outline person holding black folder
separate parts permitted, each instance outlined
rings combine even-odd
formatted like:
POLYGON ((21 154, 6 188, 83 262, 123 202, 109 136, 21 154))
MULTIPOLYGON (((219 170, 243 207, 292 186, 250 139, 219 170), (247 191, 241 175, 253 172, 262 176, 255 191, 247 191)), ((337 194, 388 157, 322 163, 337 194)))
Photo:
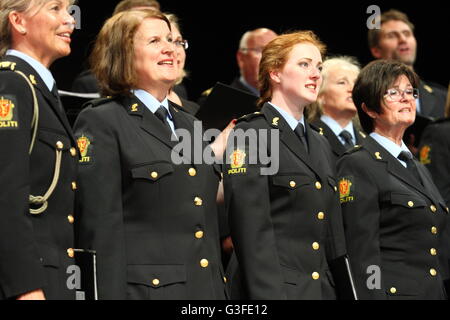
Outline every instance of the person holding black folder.
POLYGON ((362 127, 369 135, 364 144, 349 151, 338 161, 337 168, 340 179, 339 184, 347 246, 358 295, 360 299, 446 299, 445 283, 449 278, 448 244, 446 232, 449 210, 426 168, 416 160, 403 141, 404 131, 415 121, 419 79, 412 69, 400 62, 381 60, 370 63, 362 70, 353 88, 353 99, 357 108, 362 127))
MULTIPOLYGON (((235 252, 228 269, 230 294, 232 299, 292 299, 337 299, 341 277, 330 272, 333 262, 346 255, 346 247, 333 161, 327 140, 306 122, 303 115, 304 108, 316 100, 321 82, 322 55, 325 51, 325 46, 312 31, 300 31, 282 35, 269 42, 263 51, 260 65, 259 82, 261 97, 258 103, 261 111, 239 118, 234 135, 230 135, 224 169, 225 200, 235 252), (260 138, 239 140, 239 130, 250 136, 254 135, 260 138), (271 162, 264 161, 261 155, 272 155, 271 162)), ((349 278, 348 273, 341 276, 349 278)))

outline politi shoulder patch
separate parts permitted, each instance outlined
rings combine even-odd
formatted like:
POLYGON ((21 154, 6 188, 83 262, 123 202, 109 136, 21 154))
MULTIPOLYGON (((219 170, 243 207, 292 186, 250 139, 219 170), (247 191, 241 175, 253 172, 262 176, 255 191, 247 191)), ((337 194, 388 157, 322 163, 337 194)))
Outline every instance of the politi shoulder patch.
POLYGON ((230 163, 231 169, 227 171, 229 175, 240 174, 244 174, 247 172, 247 168, 244 167, 245 164, 246 154, 245 152, 239 149, 238 149, 234 151, 230 157, 230 163))
POLYGON ((80 164, 88 164, 92 163, 93 158, 92 157, 92 148, 93 150, 92 143, 92 139, 90 139, 85 135, 83 134, 82 136, 77 139, 77 144, 80 151, 81 157, 79 161, 80 164))
POLYGON ((344 177, 340 179, 339 184, 340 200, 341 204, 343 203, 352 202, 355 200, 354 197, 354 188, 355 188, 353 180, 354 180, 352 176, 347 176, 349 177, 344 177))
POLYGON ((17 105, 17 101, 14 96, 4 95, 6 96, 0 96, 0 130, 17 129, 19 128, 19 121, 17 105))
POLYGON ((427 145, 424 145, 420 150, 419 156, 420 160, 421 163, 425 165, 430 164, 431 164, 431 160, 430 156, 431 146, 427 145))

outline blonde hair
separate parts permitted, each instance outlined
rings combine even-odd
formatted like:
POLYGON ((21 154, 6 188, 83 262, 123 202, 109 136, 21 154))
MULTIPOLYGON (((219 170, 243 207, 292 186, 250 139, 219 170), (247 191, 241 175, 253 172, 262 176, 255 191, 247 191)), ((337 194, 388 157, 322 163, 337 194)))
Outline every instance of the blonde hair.
MULTIPOLYGON (((337 66, 344 68, 347 68, 354 71, 359 74, 360 70, 360 65, 355 57, 347 56, 337 56, 333 57, 327 58, 324 62, 322 66, 323 68, 321 73, 323 81, 321 86, 319 90, 318 97, 327 89, 328 79, 329 74, 330 70, 337 66)), ((323 113, 323 105, 319 102, 319 98, 315 103, 311 104, 308 108, 308 120, 311 121, 317 120, 323 113)))
POLYGON ((170 23, 164 14, 158 11, 150 9, 144 10, 131 10, 121 12, 107 20, 101 30, 97 38, 90 60, 91 69, 98 81, 102 94, 107 96, 130 95, 132 88, 137 87, 137 79, 135 69, 134 37, 139 27, 145 19, 159 19, 165 21, 171 30, 170 23))
MULTIPOLYGON (((42 6, 51 0, 1 0, 0 3, 0 57, 4 56, 7 50, 11 48, 12 37, 11 36, 11 25, 9 19, 10 13, 15 11, 21 13, 25 13, 29 11, 34 8, 38 8, 37 13, 42 6)), ((69 0, 69 4, 73 4, 75 0, 69 0)))
POLYGON ((322 56, 326 53, 326 47, 312 31, 298 31, 295 32, 284 34, 277 37, 266 45, 262 53, 262 57, 259 68, 259 88, 261 96, 258 101, 258 106, 262 107, 264 103, 270 101, 272 97, 272 87, 270 75, 270 72, 277 70, 281 70, 285 65, 294 46, 301 43, 310 43, 318 48, 322 56))

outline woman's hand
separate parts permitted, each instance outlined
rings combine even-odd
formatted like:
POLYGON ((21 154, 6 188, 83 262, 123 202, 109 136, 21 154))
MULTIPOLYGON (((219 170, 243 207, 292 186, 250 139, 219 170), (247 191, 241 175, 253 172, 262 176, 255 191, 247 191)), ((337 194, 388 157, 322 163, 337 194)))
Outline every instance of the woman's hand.
POLYGON ((17 300, 46 300, 44 293, 42 290, 43 289, 38 289, 18 296, 17 300))
POLYGON ((214 152, 216 159, 222 159, 222 158, 227 146, 227 141, 230 133, 234 128, 236 124, 237 120, 233 119, 228 125, 221 133, 211 145, 210 145, 214 152))

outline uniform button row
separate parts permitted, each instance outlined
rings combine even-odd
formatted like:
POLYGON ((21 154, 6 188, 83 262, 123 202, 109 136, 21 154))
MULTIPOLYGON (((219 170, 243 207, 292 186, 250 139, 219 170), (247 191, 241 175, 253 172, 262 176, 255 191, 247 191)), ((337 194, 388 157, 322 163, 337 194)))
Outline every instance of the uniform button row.
MULTIPOLYGON (((322 185, 321 183, 317 181, 315 184, 316 189, 318 190, 322 189, 322 185)), ((291 188, 295 188, 297 185, 295 181, 291 181, 290 180, 289 185, 291 188)), ((337 187, 334 187, 334 190, 337 191, 337 187)))

